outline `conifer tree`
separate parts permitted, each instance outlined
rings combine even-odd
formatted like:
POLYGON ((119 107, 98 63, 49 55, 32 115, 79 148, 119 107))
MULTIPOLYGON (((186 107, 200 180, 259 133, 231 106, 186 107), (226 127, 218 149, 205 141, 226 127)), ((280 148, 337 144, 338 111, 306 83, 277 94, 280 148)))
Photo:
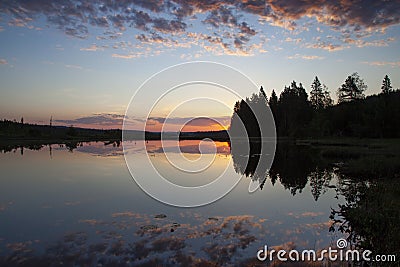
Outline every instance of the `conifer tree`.
POLYGON ((385 75, 385 76, 382 83, 381 90, 382 88, 382 93, 384 94, 388 94, 393 91, 392 89, 390 77, 389 79, 388 75, 385 75))
POLYGON ((364 82, 360 77, 357 72, 356 72, 351 75, 347 77, 345 81, 338 90, 337 93, 338 97, 338 101, 339 103, 352 101, 358 99, 362 99, 365 97, 364 92, 367 88, 367 86, 364 82))

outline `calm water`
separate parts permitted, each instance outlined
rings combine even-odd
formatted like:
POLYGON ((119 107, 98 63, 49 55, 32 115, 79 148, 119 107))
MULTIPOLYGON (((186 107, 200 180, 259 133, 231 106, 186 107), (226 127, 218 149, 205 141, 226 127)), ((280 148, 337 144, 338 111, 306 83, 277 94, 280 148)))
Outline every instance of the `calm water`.
MULTIPOLYGON (((151 261, 174 265, 178 262, 185 265, 198 259, 225 265, 231 265, 256 259, 256 252, 266 244, 270 246, 303 249, 322 249, 335 243, 342 236, 328 231, 331 224, 329 217, 332 208, 345 201, 337 192, 339 179, 333 172, 301 171, 305 166, 298 157, 284 154, 276 157, 289 157, 286 168, 284 162, 277 166, 274 178, 255 174, 241 165, 239 157, 244 155, 231 155, 228 143, 216 142, 216 155, 212 154, 214 147, 206 145, 202 148, 203 156, 213 158, 212 167, 206 175, 199 175, 189 181, 169 167, 163 151, 171 158, 180 161, 171 142, 167 148, 161 149, 159 141, 149 141, 146 145, 153 164, 169 174, 168 178, 181 185, 200 185, 208 183, 215 173, 225 172, 232 178, 245 174, 235 188, 226 196, 212 204, 196 208, 181 208, 165 205, 155 200, 142 191, 132 178, 125 163, 122 148, 102 143, 86 143, 72 151, 60 145, 46 146, 39 150, 18 149, 9 153, 0 154, 1 169, 0 190, 0 254, 4 261, 21 264, 34 260, 39 263, 72 264, 94 266, 113 262, 133 264, 140 264, 151 261), (262 188, 253 193, 248 193, 250 179, 246 174, 261 182, 262 188)), ((141 169, 144 141, 129 142, 129 153, 138 158, 137 167, 142 174, 155 175, 153 170, 141 169)), ((195 160, 200 157, 197 141, 180 141, 180 149, 186 159, 195 160)))

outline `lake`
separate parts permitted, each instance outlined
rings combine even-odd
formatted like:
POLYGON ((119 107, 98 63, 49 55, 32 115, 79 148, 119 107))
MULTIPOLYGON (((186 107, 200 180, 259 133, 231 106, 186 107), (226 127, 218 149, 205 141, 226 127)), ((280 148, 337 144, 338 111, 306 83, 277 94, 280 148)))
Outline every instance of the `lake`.
POLYGON ((164 173, 167 179, 182 186, 200 186, 208 183, 219 173, 240 181, 226 196, 208 205, 192 208, 176 207, 164 204, 147 195, 137 184, 126 167, 122 146, 115 144, 106 145, 102 142, 83 143, 73 150, 61 145, 44 146, 39 150, 17 149, 0 155, 2 173, 0 183, 0 261, 9 265, 84 265, 88 266, 127 265, 193 265, 200 262, 227 266, 252 264, 257 263, 256 252, 264 246, 291 249, 312 249, 319 250, 336 244, 336 240, 344 236, 339 231, 329 232, 331 208, 336 208, 345 202, 345 198, 338 188, 343 187, 343 177, 337 175, 334 167, 322 168, 304 163, 313 153, 302 156, 291 154, 290 149, 277 150, 276 159, 282 162, 273 165, 274 173, 264 174, 256 173, 242 164, 240 158, 250 155, 232 155, 228 142, 216 142, 214 146, 203 142, 199 149, 199 141, 180 141, 178 151, 174 142, 168 140, 161 149, 161 141, 131 141, 125 144, 126 150, 138 162, 132 163, 140 175, 154 176, 154 170, 145 168, 141 160, 148 155, 153 165, 164 173), (187 178, 176 169, 168 165, 168 158, 183 166, 186 158, 190 162, 196 161, 201 156, 212 163, 207 171, 187 178), (249 194, 250 180, 261 183, 261 189, 249 194))

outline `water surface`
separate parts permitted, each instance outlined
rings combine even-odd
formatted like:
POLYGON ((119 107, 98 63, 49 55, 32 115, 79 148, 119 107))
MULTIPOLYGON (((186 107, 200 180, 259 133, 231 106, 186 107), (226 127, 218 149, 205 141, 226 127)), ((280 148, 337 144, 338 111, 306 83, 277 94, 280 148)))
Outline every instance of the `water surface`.
MULTIPOLYGON (((199 260, 224 265, 235 265, 255 260, 257 251, 263 246, 318 250, 334 244, 341 235, 329 232, 331 208, 335 208, 345 200, 338 192, 339 178, 334 172, 305 166, 304 159, 278 151, 277 157, 287 157, 286 163, 274 164, 274 175, 253 173, 236 158, 247 155, 231 155, 229 144, 217 141, 215 146, 203 146, 202 155, 213 160, 212 167, 206 175, 199 175, 191 180, 183 179, 177 170, 169 166, 165 154, 176 161, 178 156, 172 142, 162 149, 159 141, 131 141, 129 145, 129 153, 148 153, 154 165, 170 175, 166 178, 185 186, 201 185, 210 182, 215 174, 222 172, 231 177, 243 176, 235 188, 226 196, 212 204, 196 208, 182 208, 165 205, 152 198, 142 191, 132 178, 126 166, 121 145, 105 145, 101 142, 85 143, 72 151, 61 145, 46 146, 39 150, 19 149, 0 155, 2 173, 0 183, 0 254, 3 261, 16 265, 30 262, 92 265, 114 263, 139 265, 148 262, 155 262, 173 265, 177 263, 189 264, 199 260), (251 179, 260 181, 262 188, 250 194, 248 188, 251 179)), ((197 141, 180 141, 180 150, 185 158, 195 160, 201 156, 197 141)), ((154 175, 154 170, 140 170, 149 175, 154 175)), ((138 160, 137 169, 142 166, 138 160)))

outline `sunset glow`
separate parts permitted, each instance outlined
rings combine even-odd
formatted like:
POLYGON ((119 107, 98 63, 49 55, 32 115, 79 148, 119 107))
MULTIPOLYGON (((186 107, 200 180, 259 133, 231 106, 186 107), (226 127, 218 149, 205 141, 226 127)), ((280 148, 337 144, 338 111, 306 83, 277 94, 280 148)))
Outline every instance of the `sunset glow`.
POLYGON ((146 124, 146 131, 157 132, 162 132, 160 131, 169 132, 185 132, 208 131, 215 131, 228 130, 230 123, 230 117, 226 116, 227 117, 215 118, 216 119, 210 118, 185 118, 175 119, 171 122, 167 124, 164 123, 164 121, 155 119, 149 119, 146 124))

